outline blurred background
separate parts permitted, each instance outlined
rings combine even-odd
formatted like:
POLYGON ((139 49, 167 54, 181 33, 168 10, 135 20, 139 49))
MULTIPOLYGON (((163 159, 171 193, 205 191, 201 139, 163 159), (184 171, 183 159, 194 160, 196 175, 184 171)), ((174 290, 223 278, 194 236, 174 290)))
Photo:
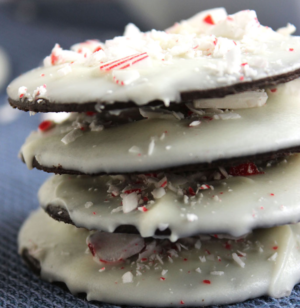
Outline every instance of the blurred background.
MULTIPOLYGON (((124 26, 131 21, 144 31, 154 28, 162 30, 170 26, 175 22, 189 17, 204 9, 223 6, 231 13, 245 9, 256 9, 260 23, 276 29, 290 22, 300 29, 300 0, 71 0, 0 0, 0 307, 97 307, 92 303, 88 303, 77 298, 55 286, 39 280, 24 266, 17 253, 17 236, 19 228, 30 211, 38 207, 36 193, 43 180, 50 175, 36 170, 30 171, 20 161, 17 156, 19 149, 31 130, 36 130, 41 119, 41 114, 30 117, 28 113, 14 110, 7 104, 5 89, 9 81, 22 73, 39 65, 45 56, 49 54, 55 43, 59 43, 64 48, 68 48, 75 43, 90 39, 98 39, 103 41, 117 35, 122 35, 124 26)), ((300 284, 288 299, 263 299, 258 302, 251 301, 243 307, 293 307, 300 296, 300 284)), ((233 305, 231 307, 242 307, 233 305)))

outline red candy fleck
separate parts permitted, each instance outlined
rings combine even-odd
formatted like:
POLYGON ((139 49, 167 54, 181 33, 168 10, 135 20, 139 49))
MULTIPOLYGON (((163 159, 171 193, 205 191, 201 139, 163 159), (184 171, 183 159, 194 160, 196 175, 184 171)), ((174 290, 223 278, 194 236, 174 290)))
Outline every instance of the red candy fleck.
POLYGON ((209 120, 209 121, 213 120, 213 118, 208 116, 204 116, 203 118, 209 120))
POLYGON ((225 249, 231 250, 232 246, 228 243, 225 244, 225 249))
POLYGON ((96 112, 93 112, 90 111, 86 112, 87 117, 88 116, 92 116, 96 114, 96 112))
POLYGON ((187 261, 189 259, 185 258, 184 257, 183 261, 187 261))
POLYGON ((195 196, 196 194, 192 187, 189 187, 188 189, 189 193, 191 196, 195 196))
POLYGON ((274 196, 274 193, 271 193, 270 196, 274 196))
POLYGON ((90 243, 89 242, 88 247, 90 250, 93 256, 95 256, 96 252, 95 254, 95 250, 92 244, 90 243))
POLYGON ((59 56, 58 56, 53 52, 52 51, 51 58, 51 64, 53 65, 57 64, 58 60, 59 60, 59 56))
POLYGON ((45 75, 46 74, 41 74, 41 77, 44 77, 45 75))
POLYGON ((273 93, 274 93, 278 90, 275 88, 274 88, 269 90, 273 93))
POLYGON ((180 303, 182 305, 186 304, 181 300, 180 303))
POLYGON ((44 120, 46 121, 41 122, 39 126, 38 127, 39 130, 43 132, 48 130, 54 126, 54 122, 49 120, 44 120))
POLYGON ((103 49, 99 46, 100 47, 94 48, 96 49, 92 52, 94 53, 103 49))
POLYGON ((241 66, 245 66, 249 64, 246 62, 247 63, 242 63, 241 66))
POLYGON ((142 262, 146 262, 147 260, 147 258, 141 258, 141 259, 142 262))
POLYGON ((230 168, 229 173, 230 175, 235 176, 249 176, 253 175, 264 174, 264 172, 260 172, 255 164, 250 162, 251 163, 247 163, 236 166, 230 168))
POLYGON ((274 250, 277 250, 278 248, 278 246, 275 246, 271 248, 274 250))
POLYGON ((161 282, 162 281, 165 281, 165 278, 164 277, 160 277, 161 282))
POLYGON ((147 212, 149 210, 144 206, 141 207, 141 208, 143 212, 147 212))
POLYGON ((20 94, 19 98, 25 97, 24 96, 24 94, 20 94))
POLYGON ((233 21, 233 18, 229 16, 228 15, 227 20, 232 21, 233 21))
POLYGON ((295 50, 293 48, 289 48, 289 52, 290 50, 291 52, 295 50))
POLYGON ((144 195, 143 200, 144 202, 148 202, 150 200, 145 196, 144 195))
POLYGON ((211 284, 211 281, 209 280, 203 280, 203 283, 206 284, 211 284))
POLYGON ((218 40, 219 39, 215 38, 214 42, 213 42, 216 47, 218 41, 218 40))
POLYGON ((207 15, 203 20, 204 22, 208 24, 213 25, 215 24, 213 20, 211 15, 207 15))
POLYGON ((244 76, 242 76, 239 78, 242 82, 244 80, 244 76))
POLYGON ((205 249, 205 251, 209 256, 211 254, 209 250, 205 249))

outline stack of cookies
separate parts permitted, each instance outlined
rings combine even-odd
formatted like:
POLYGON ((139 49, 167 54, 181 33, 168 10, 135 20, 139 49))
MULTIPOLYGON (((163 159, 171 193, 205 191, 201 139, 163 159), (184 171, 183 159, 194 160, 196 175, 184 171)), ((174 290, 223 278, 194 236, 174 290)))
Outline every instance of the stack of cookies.
POLYGON ((35 168, 55 174, 44 183, 37 194, 42 208, 31 214, 21 229, 19 237, 19 251, 26 263, 46 281, 63 282, 73 294, 86 293, 87 299, 119 304, 150 306, 189 306, 231 303, 265 295, 279 297, 288 295, 300 278, 299 224, 287 225, 300 221, 300 155, 300 107, 300 38, 291 36, 296 29, 290 24, 276 32, 260 24, 254 11, 242 11, 230 16, 221 8, 202 12, 163 31, 142 32, 133 24, 127 25, 124 35, 102 43, 94 40, 78 44, 65 51, 57 44, 41 66, 15 79, 8 88, 9 101, 13 107, 32 112, 69 112, 69 116, 62 124, 49 120, 42 122, 37 131, 32 132, 21 149, 20 156, 30 169, 35 168))

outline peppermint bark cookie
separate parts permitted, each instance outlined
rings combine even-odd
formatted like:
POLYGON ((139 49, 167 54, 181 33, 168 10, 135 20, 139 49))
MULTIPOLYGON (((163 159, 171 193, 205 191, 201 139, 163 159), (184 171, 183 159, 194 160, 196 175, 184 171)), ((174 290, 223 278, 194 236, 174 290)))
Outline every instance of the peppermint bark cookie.
POLYGON ((170 174, 156 174, 117 176, 84 177, 70 176, 53 176, 46 181, 39 191, 39 200, 41 205, 50 216, 58 220, 91 230, 102 230, 106 232, 140 233, 142 237, 152 237, 156 235, 162 235, 174 241, 181 238, 202 234, 228 234, 238 237, 250 232, 255 228, 266 228, 281 224, 294 223, 300 221, 300 195, 297 188, 300 184, 299 176, 300 172, 300 155, 295 155, 276 164, 269 164, 263 168, 257 168, 254 164, 240 165, 227 171, 221 168, 214 172, 199 172, 186 176, 170 174))
POLYGON ((293 287, 299 280, 300 275, 298 242, 299 225, 285 226, 257 231, 243 239, 215 239, 208 237, 185 238, 172 244, 165 240, 157 240, 147 241, 136 235, 121 237, 117 234, 101 233, 91 233, 86 230, 56 222, 40 210, 30 216, 20 231, 19 240, 19 251, 40 274, 42 279, 52 282, 64 282, 73 294, 86 293, 88 300, 95 300, 122 305, 161 306, 206 306, 216 304, 226 304, 266 295, 280 297, 289 295, 293 287))
POLYGON ((44 65, 17 78, 7 87, 11 105, 20 109, 38 112, 59 111, 76 112, 127 108, 134 105, 139 106, 163 104, 167 106, 203 98, 223 97, 227 95, 274 86, 300 77, 300 39, 289 35, 295 30, 292 25, 277 32, 260 24, 254 11, 243 11, 229 16, 223 8, 203 12, 164 31, 153 30, 143 34, 135 25, 127 25, 124 35, 105 42, 89 41, 72 46, 71 50, 64 50, 57 44, 50 55, 44 59, 44 65))
MULTIPOLYGON (((77 116, 59 125, 52 124, 44 130, 40 129, 30 135, 21 149, 21 155, 29 168, 37 167, 48 172, 82 174, 96 174, 143 173, 153 171, 171 171, 200 170, 214 166, 226 166, 259 159, 269 159, 274 154, 290 153, 299 151, 300 141, 300 111, 298 107, 300 100, 299 94, 292 92, 300 82, 297 80, 280 88, 275 92, 268 91, 269 98, 262 107, 233 110, 211 109, 195 109, 193 106, 189 116, 185 116, 180 112, 168 112, 160 109, 155 111, 140 109, 144 119, 131 122, 121 125, 112 124, 105 126, 105 122, 97 122, 97 115, 77 116)), ((213 102, 201 101, 195 102, 196 106, 210 103, 217 107, 220 102, 214 100, 213 102)), ((236 101, 223 99, 228 106, 236 101)))

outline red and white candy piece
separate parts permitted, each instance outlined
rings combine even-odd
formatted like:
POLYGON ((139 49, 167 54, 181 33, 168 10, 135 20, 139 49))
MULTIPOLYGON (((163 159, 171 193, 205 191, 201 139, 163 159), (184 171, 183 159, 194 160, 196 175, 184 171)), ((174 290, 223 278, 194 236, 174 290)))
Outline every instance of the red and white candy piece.
POLYGON ((24 86, 23 86, 19 88, 18 91, 19 98, 23 98, 26 94, 27 92, 27 88, 24 86))
POLYGON ((121 69, 121 70, 129 67, 149 57, 146 51, 138 54, 132 55, 116 60, 107 62, 100 66, 100 70, 105 71, 110 71, 114 69, 121 69))
POLYGON ((142 251, 145 246, 144 240, 141 236, 133 234, 129 234, 107 233, 98 231, 91 235, 87 239, 87 244, 94 258, 97 263, 114 263, 122 261, 135 255, 142 251))

